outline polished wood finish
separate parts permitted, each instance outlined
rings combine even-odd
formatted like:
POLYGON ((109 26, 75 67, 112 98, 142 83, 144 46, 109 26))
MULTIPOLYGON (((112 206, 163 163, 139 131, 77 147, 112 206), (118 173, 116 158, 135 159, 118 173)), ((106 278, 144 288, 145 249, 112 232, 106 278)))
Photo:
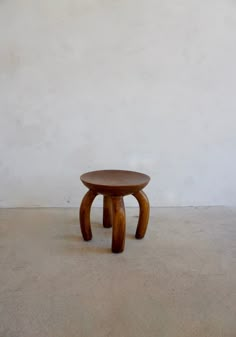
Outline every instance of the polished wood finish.
POLYGON ((150 209, 149 201, 146 194, 142 191, 140 191, 132 195, 134 195, 134 196, 137 200, 139 204, 140 208, 140 212, 139 219, 138 223, 135 237, 138 239, 142 239, 145 235, 146 232, 149 219, 150 209))
POLYGON ((113 209, 112 200, 110 196, 104 196, 103 207, 103 225, 105 228, 109 228, 112 227, 113 217, 113 209))
POLYGON ((93 191, 89 190, 85 195, 82 201, 80 208, 80 222, 81 230, 83 237, 85 241, 88 241, 92 239, 92 234, 90 220, 90 213, 92 204, 94 200, 97 195, 97 193, 93 191))
POLYGON ((142 173, 132 171, 116 170, 103 170, 101 171, 94 171, 86 173, 81 176, 81 179, 85 186, 86 186, 90 189, 95 191, 100 194, 106 195, 117 196, 123 196, 127 195, 132 194, 141 190, 149 183, 150 177, 142 173))
POLYGON ((90 220, 90 213, 92 202, 98 194, 102 194, 104 196, 103 203, 103 225, 106 229, 112 227, 112 251, 115 253, 120 253, 124 250, 125 244, 125 234, 126 222, 124 202, 123 197, 127 195, 132 194, 138 201, 140 209, 139 219, 136 232, 136 238, 140 239, 144 237, 146 232, 149 218, 150 207, 148 199, 146 195, 142 190, 150 181, 150 177, 144 174, 138 172, 117 170, 105 170, 101 171, 95 171, 86 173, 81 176, 81 180, 89 189, 82 201, 80 208, 80 222, 82 234, 85 241, 92 240, 92 234, 90 220))
POLYGON ((124 250, 125 242, 125 233, 126 225, 125 210, 123 198, 122 196, 119 197, 115 196, 117 197, 112 197, 113 211, 113 217, 112 238, 112 252, 115 253, 120 253, 124 250))

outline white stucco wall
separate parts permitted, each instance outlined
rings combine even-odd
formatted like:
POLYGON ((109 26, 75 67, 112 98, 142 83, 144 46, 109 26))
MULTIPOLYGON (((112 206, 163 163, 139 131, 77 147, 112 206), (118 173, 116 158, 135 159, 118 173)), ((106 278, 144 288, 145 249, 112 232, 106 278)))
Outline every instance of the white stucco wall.
MULTIPOLYGON (((0 0, 0 207, 27 206, 78 206, 85 190, 78 177, 85 171, 104 168, 122 168, 147 172, 153 178, 147 190, 152 206, 215 205, 236 205, 236 2, 231 0, 206 0, 202 2, 191 0, 123 0, 119 1, 93 0, 43 0, 39 1, 15 0, 0 0)), ((129 196, 127 200, 128 205, 137 205, 129 196)))

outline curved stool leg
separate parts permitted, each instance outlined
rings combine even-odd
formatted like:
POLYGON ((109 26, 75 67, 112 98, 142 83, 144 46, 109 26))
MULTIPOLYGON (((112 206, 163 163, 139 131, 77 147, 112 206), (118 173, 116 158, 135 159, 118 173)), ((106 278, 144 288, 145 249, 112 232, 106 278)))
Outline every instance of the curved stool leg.
POLYGON ((112 200, 110 196, 104 196, 103 203, 103 225, 105 228, 109 228, 112 227, 112 220, 113 216, 112 205, 112 200))
POLYGON ((113 215, 112 236, 112 252, 115 253, 120 253, 124 250, 125 242, 125 230, 126 226, 125 211, 123 197, 112 197, 113 211, 113 215))
POLYGON ((142 239, 145 235, 146 232, 149 219, 150 209, 149 201, 147 195, 142 191, 140 191, 132 195, 137 199, 137 200, 139 204, 140 210, 139 220, 138 223, 135 237, 138 239, 142 239))
POLYGON ((80 208, 80 225, 82 234, 85 241, 88 241, 92 239, 92 234, 90 220, 90 212, 93 201, 97 195, 97 193, 93 191, 89 190, 85 195, 82 201, 80 208))

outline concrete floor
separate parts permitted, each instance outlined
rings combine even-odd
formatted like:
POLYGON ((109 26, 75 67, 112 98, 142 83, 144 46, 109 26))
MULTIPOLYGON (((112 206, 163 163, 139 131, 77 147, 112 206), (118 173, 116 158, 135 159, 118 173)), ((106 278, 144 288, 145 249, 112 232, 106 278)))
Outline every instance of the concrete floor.
POLYGON ((99 223, 101 219, 101 209, 93 209, 92 217, 94 239, 90 242, 82 242, 77 216, 78 210, 71 209, 0 210, 0 337, 135 337, 236 337, 236 209, 218 208, 176 208, 152 209, 149 229, 145 239, 140 241, 134 239, 135 225, 137 221, 137 209, 127 209, 127 232, 126 249, 124 253, 117 255, 110 253, 111 229, 104 229, 99 223))

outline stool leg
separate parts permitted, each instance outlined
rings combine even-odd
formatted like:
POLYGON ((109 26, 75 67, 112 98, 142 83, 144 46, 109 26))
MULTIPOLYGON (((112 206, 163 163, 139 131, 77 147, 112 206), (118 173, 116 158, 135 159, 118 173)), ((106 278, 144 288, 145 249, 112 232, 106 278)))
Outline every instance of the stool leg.
POLYGON ((109 228, 112 227, 113 210, 112 209, 112 200, 110 196, 104 196, 103 203, 103 225, 105 228, 109 228))
POLYGON ((115 253, 120 253, 124 250, 125 242, 125 230, 126 226, 125 211, 123 197, 112 197, 113 210, 113 214, 112 235, 112 252, 115 253))
POLYGON ((85 194, 80 207, 80 225, 82 234, 85 241, 88 241, 92 239, 92 234, 90 220, 90 214, 91 208, 93 201, 97 195, 97 193, 90 190, 85 194))
POLYGON ((150 209, 149 201, 147 195, 142 191, 140 191, 132 195, 137 199, 137 200, 139 204, 140 210, 139 220, 138 223, 135 237, 138 239, 142 239, 145 235, 146 232, 149 219, 150 209))

